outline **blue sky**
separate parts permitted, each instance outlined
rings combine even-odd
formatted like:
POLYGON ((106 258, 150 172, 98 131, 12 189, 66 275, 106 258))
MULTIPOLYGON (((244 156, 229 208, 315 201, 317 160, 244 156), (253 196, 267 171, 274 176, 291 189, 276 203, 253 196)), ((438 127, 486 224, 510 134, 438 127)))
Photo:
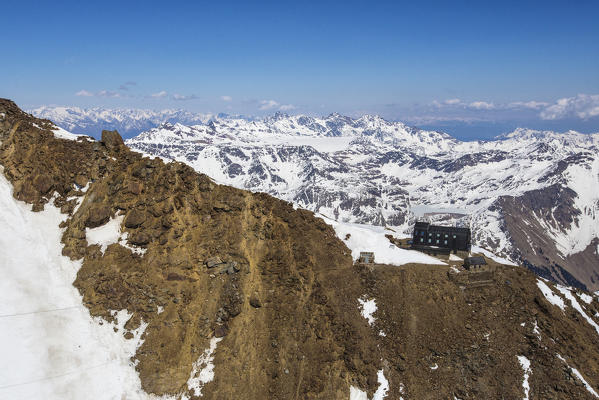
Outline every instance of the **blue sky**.
POLYGON ((150 108, 179 108, 201 112, 260 115, 277 111, 323 115, 334 112, 355 116, 370 112, 423 127, 441 129, 463 138, 488 137, 518 127, 599 132, 599 1, 562 2, 459 1, 383 2, 176 2, 33 2, 9 0, 3 3, 3 33, 0 96, 14 99, 20 106, 61 105, 150 108))

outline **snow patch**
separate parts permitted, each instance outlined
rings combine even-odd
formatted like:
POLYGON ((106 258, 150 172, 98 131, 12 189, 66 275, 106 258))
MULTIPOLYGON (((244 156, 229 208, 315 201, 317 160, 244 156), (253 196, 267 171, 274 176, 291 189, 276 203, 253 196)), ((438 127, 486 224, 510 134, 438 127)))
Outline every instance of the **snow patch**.
POLYGON ((480 253, 498 263, 508 265, 514 266, 518 266, 519 265, 505 258, 500 257, 489 251, 481 247, 476 246, 472 246, 471 249, 471 253, 480 253))
POLYGON ((587 304, 589 304, 593 301, 593 297, 585 293, 578 293, 578 295, 582 301, 583 301, 587 304))
POLYGON ((95 244, 100 245, 102 254, 103 254, 108 246, 118 242, 121 234, 121 225, 125 215, 119 215, 113 218, 112 218, 104 225, 94 228, 86 228, 86 239, 89 245, 93 245, 95 244))
POLYGON ((384 373, 382 369, 378 371, 377 376, 377 380, 379 385, 376 391, 373 396, 372 400, 382 400, 386 397, 389 390, 389 383, 384 374, 384 373))
POLYGON ((99 227, 93 228, 86 228, 86 238, 88 245, 92 245, 96 244, 101 246, 101 251, 103 255, 107 247, 112 244, 117 243, 131 251, 142 256, 146 253, 147 249, 141 247, 133 246, 128 244, 128 232, 121 232, 121 225, 125 215, 118 215, 105 224, 99 227))
POLYGON ((369 325, 373 325, 376 319, 373 316, 374 312, 376 312, 377 308, 376 304, 375 299, 360 298, 358 301, 361 306, 361 315, 367 320, 369 325))
POLYGON ((74 134, 60 127, 57 127, 53 129, 53 133, 55 138, 70 140, 74 141, 83 136, 87 138, 87 136, 83 135, 74 134))
POLYGON ((456 255, 452 253, 449 256, 449 261, 463 261, 463 259, 456 255))
POLYGON ((589 393, 590 393, 595 397, 599 398, 599 394, 595 391, 591 385, 589 385, 582 375, 577 369, 570 366, 566 361, 560 354, 556 354, 557 357, 566 364, 567 367, 571 369, 574 374, 583 384, 589 393))
POLYGON ((210 344, 209 346, 193 365, 190 377, 187 382, 188 389, 193 391, 194 395, 200 397, 202 396, 202 390, 205 384, 213 380, 214 378, 214 353, 218 343, 223 339, 214 337, 210 340, 210 344))
POLYGON ((123 232, 119 237, 118 243, 123 247, 127 248, 129 250, 134 253, 142 256, 146 253, 147 249, 145 248, 134 246, 128 244, 128 232, 123 232))
POLYGON ((368 400, 367 393, 353 386, 350 386, 350 400, 368 400))
POLYGON ((538 323, 536 319, 533 328, 533 333, 537 336, 540 341, 541 339, 541 335, 540 331, 538 327, 538 323))
MULTIPOLYGON (((373 395, 372 400, 382 400, 386 397, 389 390, 389 383, 384 374, 382 369, 377 372, 377 381, 379 385, 376 391, 373 395)), ((356 387, 350 385, 350 400, 368 400, 367 393, 356 387)), ((403 384, 400 388, 400 392, 403 393, 403 384)))
POLYGON ((537 279, 537 285, 540 290, 548 301, 552 304, 557 306, 563 310, 565 309, 565 304, 562 298, 554 293, 545 282, 540 279, 537 279))
POLYGON ((599 335, 599 325, 586 314, 576 299, 576 297, 571 293, 570 289, 560 285, 557 285, 557 289, 569 300, 573 308, 578 311, 581 315, 597 332, 599 335))
POLYGON ((524 374, 522 386, 525 394, 524 400, 529 400, 529 393, 530 389, 529 382, 529 378, 531 371, 530 364, 530 360, 529 360, 524 356, 518 356, 518 360, 523 370, 524 374))

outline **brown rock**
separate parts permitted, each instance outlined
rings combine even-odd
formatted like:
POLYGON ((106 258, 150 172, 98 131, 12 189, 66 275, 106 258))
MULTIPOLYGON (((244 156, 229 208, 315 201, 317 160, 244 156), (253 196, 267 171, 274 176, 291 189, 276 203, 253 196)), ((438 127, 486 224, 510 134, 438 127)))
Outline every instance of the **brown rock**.
POLYGON ((103 225, 109 221, 111 213, 110 207, 104 205, 98 204, 94 204, 89 209, 87 218, 84 223, 86 227, 90 228, 94 228, 103 225))
POLYGON ((101 141, 109 151, 118 151, 121 147, 125 147, 124 141, 120 135, 116 130, 112 131, 103 130, 102 132, 101 141))
POLYGON ((161 222, 162 227, 166 229, 170 229, 172 227, 172 223, 170 219, 170 217, 165 215, 165 216, 162 217, 161 222))
POLYGON ((223 263, 222 261, 217 255, 206 260, 205 263, 208 268, 212 268, 223 263))
POLYGON ((182 281, 186 279, 185 277, 174 272, 170 272, 167 276, 167 280, 170 281, 182 281))
POLYGON ((136 209, 135 209, 128 213, 128 214, 126 218, 125 219, 124 223, 127 228, 137 228, 142 225, 145 221, 146 217, 144 212, 136 209))
POLYGON ((32 203, 36 198, 37 192, 30 181, 26 181, 22 183, 15 188, 16 199, 30 203, 32 203))
POLYGON ((144 232, 140 232, 133 235, 129 238, 129 242, 135 245, 142 246, 147 245, 150 241, 150 236, 144 232))
POLYGON ((75 182, 76 185, 80 187, 84 187, 87 183, 88 182, 88 178, 82 175, 77 175, 74 182, 75 182))
POLYGON ((216 338, 220 338, 226 336, 228 332, 227 331, 227 327, 224 325, 217 325, 214 330, 214 335, 216 338))
POLYGON ((130 181, 128 185, 128 191, 133 194, 138 195, 142 192, 143 188, 143 187, 142 183, 135 181, 130 181))
POLYGON ((258 297, 257 293, 253 293, 250 297, 249 302, 252 307, 256 308, 260 308, 262 305, 260 300, 258 297))
POLYGON ((44 194, 48 193, 53 186, 53 182, 50 176, 46 175, 37 175, 39 176, 35 177, 33 183, 34 187, 39 193, 44 194))

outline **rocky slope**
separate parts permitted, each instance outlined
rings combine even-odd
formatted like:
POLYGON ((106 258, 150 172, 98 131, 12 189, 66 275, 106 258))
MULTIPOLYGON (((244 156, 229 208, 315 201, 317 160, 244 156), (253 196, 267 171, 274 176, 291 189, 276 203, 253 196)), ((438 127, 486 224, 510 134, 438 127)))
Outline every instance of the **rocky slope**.
POLYGON ((191 126, 164 124, 127 141, 131 148, 150 154, 181 161, 223 183, 250 190, 266 192, 307 209, 325 214, 342 221, 384 225, 409 233, 414 217, 429 212, 465 214, 453 222, 472 225, 475 243, 516 262, 525 264, 544 277, 563 283, 593 290, 599 289, 599 250, 595 244, 599 235, 599 192, 595 189, 599 183, 599 135, 584 135, 573 132, 561 134, 520 129, 499 140, 487 142, 461 142, 443 133, 420 130, 372 116, 353 119, 335 114, 322 118, 277 114, 273 117, 255 121, 227 118, 216 119, 206 124, 191 126))
POLYGON ((26 115, 10 101, 0 100, 0 163, 17 200, 31 204, 33 212, 57 206, 66 217, 61 225, 63 254, 82 263, 74 283, 90 313, 109 323, 124 309, 131 315, 122 333, 129 341, 142 330, 142 341, 133 358, 144 391, 169 398, 248 399, 378 399, 499 398, 592 399, 599 390, 599 355, 597 351, 599 303, 597 298, 562 287, 552 288, 525 269, 491 263, 496 270, 476 276, 445 265, 355 266, 343 238, 338 238, 333 228, 307 210, 297 210, 289 203, 269 196, 220 185, 182 163, 148 158, 127 149, 117 132, 103 131, 101 142, 57 131, 51 122, 26 115))

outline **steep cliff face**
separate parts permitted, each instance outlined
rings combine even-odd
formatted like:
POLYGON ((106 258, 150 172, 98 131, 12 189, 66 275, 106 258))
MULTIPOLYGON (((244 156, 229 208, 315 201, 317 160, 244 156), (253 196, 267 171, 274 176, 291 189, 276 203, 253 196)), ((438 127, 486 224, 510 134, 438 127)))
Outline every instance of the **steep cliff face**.
POLYGON ((101 142, 57 131, 50 121, 36 119, 20 111, 11 101, 0 100, 0 163, 17 199, 32 205, 33 212, 57 206, 65 216, 62 240, 63 254, 82 263, 74 283, 91 315, 110 322, 121 309, 132 315, 124 326, 124 337, 131 340, 141 327, 143 340, 133 359, 144 391, 174 398, 316 399, 379 398, 395 399, 404 398, 522 398, 526 389, 534 397, 551 399, 594 398, 590 390, 599 390, 598 318, 598 299, 562 288, 543 294, 546 285, 524 268, 492 265, 496 270, 483 276, 454 271, 448 266, 403 265, 354 266, 349 249, 330 226, 310 212, 269 196, 219 185, 181 163, 148 158, 127 149, 117 132, 104 131, 101 142), (562 307, 550 303, 554 296, 562 300, 562 307))

